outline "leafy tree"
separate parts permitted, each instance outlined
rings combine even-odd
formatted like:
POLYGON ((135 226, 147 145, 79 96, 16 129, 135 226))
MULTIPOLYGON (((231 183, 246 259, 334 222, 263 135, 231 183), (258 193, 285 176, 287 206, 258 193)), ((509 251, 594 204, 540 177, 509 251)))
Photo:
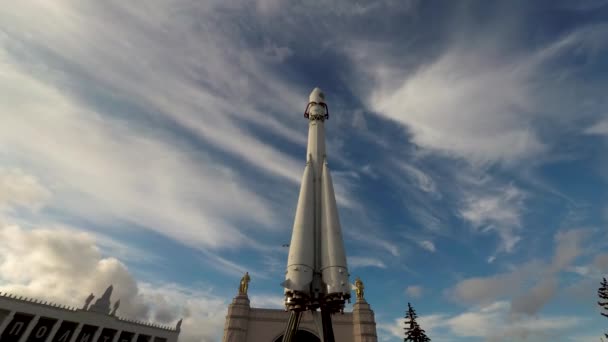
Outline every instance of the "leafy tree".
MULTIPOLYGON (((598 290, 598 295, 600 299, 600 301, 598 301, 598 305, 604 310, 606 311, 606 313, 602 312, 601 315, 608 317, 608 283, 605 277, 604 277, 602 282, 599 284, 601 285, 599 289, 598 290)), ((608 338, 608 334, 604 334, 606 338, 608 338)))
POLYGON ((426 336, 425 331, 419 325, 416 321, 417 316, 415 311, 409 302, 408 304, 408 310, 405 317, 406 321, 405 322, 406 325, 405 330, 405 335, 404 342, 429 342, 432 340, 426 336))

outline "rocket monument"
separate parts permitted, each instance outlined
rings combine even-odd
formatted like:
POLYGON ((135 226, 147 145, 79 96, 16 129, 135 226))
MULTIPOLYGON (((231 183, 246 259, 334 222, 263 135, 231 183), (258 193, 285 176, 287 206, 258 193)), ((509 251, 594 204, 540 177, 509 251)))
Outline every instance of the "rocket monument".
POLYGON ((330 117, 324 94, 318 87, 311 92, 304 116, 309 122, 309 129, 305 167, 297 205, 288 257, 286 277, 283 283, 286 310, 291 311, 283 341, 290 341, 297 328, 302 312, 311 310, 314 314, 320 309, 325 342, 333 341, 333 331, 331 325, 331 314, 344 311, 345 301, 350 301, 350 283, 341 229, 330 171, 328 167, 325 143, 325 122, 330 117))

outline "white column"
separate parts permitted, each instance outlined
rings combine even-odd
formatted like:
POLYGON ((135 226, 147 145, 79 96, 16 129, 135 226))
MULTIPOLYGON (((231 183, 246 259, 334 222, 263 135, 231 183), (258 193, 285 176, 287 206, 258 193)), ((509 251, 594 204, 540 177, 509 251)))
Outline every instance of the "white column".
POLYGON ((118 340, 122 331, 121 330, 117 330, 113 339, 112 342, 118 342, 118 340))
POLYGON ((53 326, 50 333, 49 334, 46 339, 45 342, 51 342, 53 338, 57 332, 63 321, 63 320, 60 319, 56 321, 53 326))
POLYGON ((139 333, 135 333, 131 340, 131 342, 137 342, 137 339, 139 335, 139 333))
POLYGON ((77 327, 74 332, 73 336, 71 337, 70 342, 75 342, 79 334, 82 329, 83 325, 82 323, 79 323, 77 327))
POLYGON ((4 319, 4 320, 0 325, 0 336, 12 320, 13 319, 16 312, 15 311, 11 311, 4 319))
POLYGON ((25 331, 22 335, 19 340, 19 342, 25 342, 35 326, 38 322, 40 318, 39 314, 38 316, 37 314, 30 322, 27 327, 25 331))
POLYGON ((96 342, 99 337, 100 336, 103 329, 103 327, 99 326, 93 337, 94 338, 90 341, 92 342, 96 342))

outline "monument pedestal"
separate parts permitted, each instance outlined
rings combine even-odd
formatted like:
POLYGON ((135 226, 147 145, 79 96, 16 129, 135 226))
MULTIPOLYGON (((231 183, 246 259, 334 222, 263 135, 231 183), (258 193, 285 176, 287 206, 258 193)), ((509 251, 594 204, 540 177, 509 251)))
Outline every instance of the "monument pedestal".
MULTIPOLYGON (((280 309, 251 308, 247 295, 238 295, 233 300, 228 309, 224 331, 223 342, 280 342, 290 313, 280 309)), ((332 323, 336 342, 377 342, 375 316, 369 304, 363 299, 359 299, 353 306, 352 312, 332 315, 332 323)), ((304 333, 308 333, 320 339, 320 330, 311 313, 307 310, 303 315, 298 329, 304 333)))
POLYGON ((353 342, 377 342, 376 324, 375 321, 374 313, 371 309, 370 305, 363 299, 357 299, 356 303, 354 304, 352 313, 353 317, 353 342))
POLYGON ((223 342, 247 342, 247 335, 250 310, 251 311, 249 297, 245 294, 239 294, 234 298, 232 303, 229 306, 225 325, 223 342))

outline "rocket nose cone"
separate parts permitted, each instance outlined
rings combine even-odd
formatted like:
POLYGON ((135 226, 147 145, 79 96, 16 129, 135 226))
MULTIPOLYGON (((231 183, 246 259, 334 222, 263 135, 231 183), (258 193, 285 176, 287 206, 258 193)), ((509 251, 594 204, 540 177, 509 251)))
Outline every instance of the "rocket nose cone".
POLYGON ((325 103, 325 98, 324 94, 320 88, 316 87, 317 88, 314 88, 309 96, 309 102, 325 103))

